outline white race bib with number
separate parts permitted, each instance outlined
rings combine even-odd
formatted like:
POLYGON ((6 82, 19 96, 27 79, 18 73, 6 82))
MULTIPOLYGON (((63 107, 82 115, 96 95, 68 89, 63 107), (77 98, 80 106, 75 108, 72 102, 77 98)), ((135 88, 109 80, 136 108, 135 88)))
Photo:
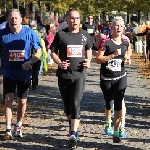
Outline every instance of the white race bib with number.
POLYGON ((112 71, 121 71, 121 66, 122 60, 120 59, 112 59, 108 61, 108 65, 107 68, 112 71))
POLYGON ((82 57, 83 47, 83 45, 68 45, 67 48, 67 57, 82 57))
POLYGON ((87 31, 89 34, 94 33, 94 30, 92 29, 87 29, 87 31))
POLYGON ((26 50, 9 50, 9 61, 24 61, 25 51, 26 50))

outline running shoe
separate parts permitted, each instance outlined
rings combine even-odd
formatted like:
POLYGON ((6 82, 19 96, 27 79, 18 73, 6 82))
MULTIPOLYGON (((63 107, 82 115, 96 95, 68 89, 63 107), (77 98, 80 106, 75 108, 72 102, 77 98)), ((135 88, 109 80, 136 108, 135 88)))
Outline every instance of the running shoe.
POLYGON ((23 127, 15 126, 13 131, 13 135, 16 137, 22 137, 22 128, 23 127))
POLYGON ((105 130, 104 128, 105 134, 106 134, 110 136, 113 135, 113 130, 111 126, 110 128, 108 123, 105 124, 105 130))
POLYGON ((7 129, 5 135, 4 136, 4 140, 8 140, 12 139, 12 136, 11 129, 7 129))
POLYGON ((113 135, 113 143, 120 143, 121 141, 120 137, 118 136, 113 135))
POLYGON ((121 127, 119 130, 119 137, 127 138, 125 137, 127 137, 125 129, 125 127, 121 127))
POLYGON ((69 148, 72 148, 70 149, 75 148, 77 147, 77 139, 75 135, 71 135, 69 138, 69 142, 68 145, 69 143, 69 148))

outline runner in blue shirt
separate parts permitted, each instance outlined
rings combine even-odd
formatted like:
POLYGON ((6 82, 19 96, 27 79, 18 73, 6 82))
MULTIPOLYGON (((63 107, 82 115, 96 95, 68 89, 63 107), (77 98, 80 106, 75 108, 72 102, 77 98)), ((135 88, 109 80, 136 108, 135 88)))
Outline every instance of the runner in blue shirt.
POLYGON ((30 83, 30 80, 32 65, 34 63, 40 58, 41 54, 41 45, 37 35, 32 29, 26 26, 22 25, 21 24, 22 20, 20 12, 16 9, 12 9, 9 13, 8 17, 9 25, 7 28, 0 30, 0 45, 2 48, 2 64, 3 84, 5 100, 5 106, 6 128, 6 134, 4 135, 4 139, 11 139, 13 135, 17 136, 21 137, 22 135, 21 126, 22 128, 22 120, 25 113, 28 91, 30 83), (12 110, 12 104, 14 99, 14 95, 16 87, 17 87, 17 98, 18 102, 17 117, 17 121, 14 128, 13 134, 12 134, 11 130, 12 110), (31 58, 31 50, 32 46, 36 51, 35 55, 31 58))

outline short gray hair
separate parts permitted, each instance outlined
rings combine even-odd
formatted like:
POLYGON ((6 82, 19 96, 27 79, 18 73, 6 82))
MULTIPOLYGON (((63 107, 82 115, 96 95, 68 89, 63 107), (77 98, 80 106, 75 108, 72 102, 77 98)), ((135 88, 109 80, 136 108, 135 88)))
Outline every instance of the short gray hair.
POLYGON ((123 22, 124 25, 124 20, 121 16, 117 16, 112 20, 111 25, 112 27, 116 21, 119 20, 123 22))
POLYGON ((72 11, 75 11, 80 12, 76 9, 70 9, 66 12, 65 17, 65 18, 69 16, 72 11))
POLYGON ((19 9, 12 8, 14 9, 10 9, 8 12, 8 16, 11 16, 9 15, 13 12, 18 12, 21 18, 21 14, 19 10, 19 9))

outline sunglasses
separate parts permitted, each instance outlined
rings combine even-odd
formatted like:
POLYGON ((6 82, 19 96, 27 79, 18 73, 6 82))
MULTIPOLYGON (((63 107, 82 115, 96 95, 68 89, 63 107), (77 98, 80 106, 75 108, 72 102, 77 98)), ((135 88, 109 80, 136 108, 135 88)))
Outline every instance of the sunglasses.
POLYGON ((87 19, 94 19, 92 18, 88 17, 90 18, 87 19))

